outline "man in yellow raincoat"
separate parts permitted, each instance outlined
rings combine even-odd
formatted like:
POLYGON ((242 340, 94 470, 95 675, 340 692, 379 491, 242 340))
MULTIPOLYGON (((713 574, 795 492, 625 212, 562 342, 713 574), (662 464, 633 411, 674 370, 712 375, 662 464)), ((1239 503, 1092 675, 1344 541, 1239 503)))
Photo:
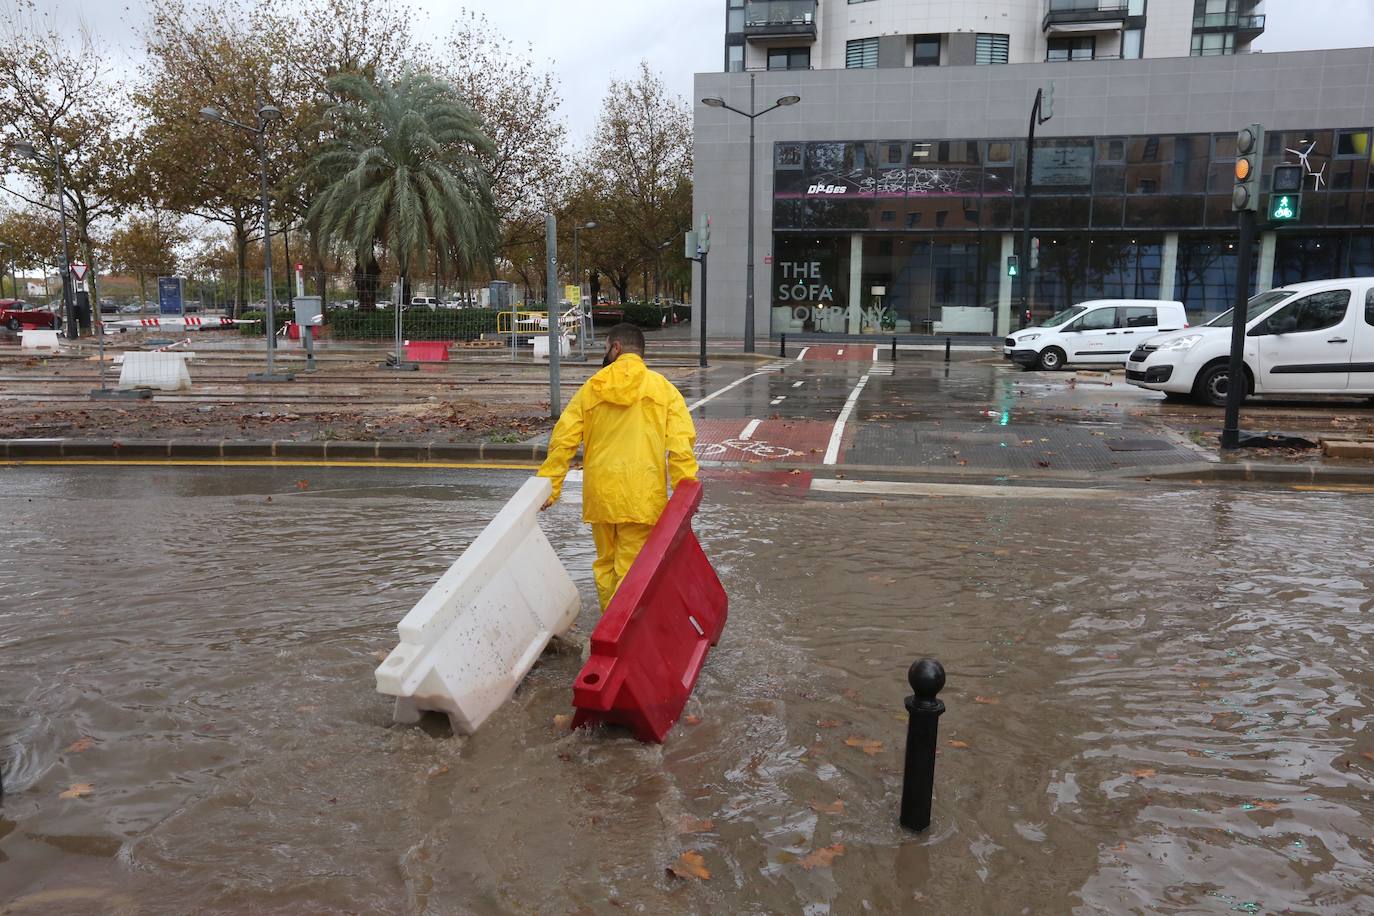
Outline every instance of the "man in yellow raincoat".
POLYGON ((674 489, 684 480, 695 479, 699 467, 694 456, 695 430, 683 396, 664 376, 647 368, 644 362, 645 340, 637 326, 621 323, 610 330, 603 367, 582 386, 562 414, 553 431, 546 459, 537 474, 552 481, 552 494, 544 509, 558 500, 564 479, 580 444, 584 447, 583 518, 591 524, 597 556, 592 566, 601 606, 604 611, 667 504, 669 481, 674 489))

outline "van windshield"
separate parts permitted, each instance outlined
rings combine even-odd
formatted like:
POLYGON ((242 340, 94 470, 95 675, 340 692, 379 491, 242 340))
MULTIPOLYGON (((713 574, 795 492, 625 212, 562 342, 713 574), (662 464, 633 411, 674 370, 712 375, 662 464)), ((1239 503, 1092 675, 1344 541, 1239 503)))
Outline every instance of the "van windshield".
POLYGON ((1079 315, 1087 309, 1083 306, 1077 305, 1064 310, 1052 316, 1045 321, 1043 325, 1045 327, 1052 328, 1067 323, 1079 315))
MULTIPOLYGON (((1258 317, 1273 306, 1293 295, 1292 290, 1271 290, 1252 297, 1247 304, 1247 315, 1246 324, 1258 317)), ((1224 312, 1203 326, 1231 328, 1233 309, 1224 312)))

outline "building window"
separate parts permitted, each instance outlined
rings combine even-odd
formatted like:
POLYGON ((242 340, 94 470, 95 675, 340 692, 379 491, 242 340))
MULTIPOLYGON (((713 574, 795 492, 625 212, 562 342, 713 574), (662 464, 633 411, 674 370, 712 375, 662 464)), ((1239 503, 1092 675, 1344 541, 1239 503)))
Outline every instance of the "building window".
POLYGON ((741 45, 729 45, 726 49, 726 68, 727 72, 742 72, 744 69, 744 47, 741 45))
POLYGON ((1046 60, 1050 62, 1058 62, 1092 60, 1095 55, 1095 38, 1091 36, 1085 37, 1059 38, 1049 38, 1046 60))
POLYGON ((773 48, 768 50, 767 70, 810 70, 810 49, 806 47, 798 47, 796 48, 773 48))
POLYGON ((1234 33, 1228 32, 1224 33, 1205 33, 1192 35, 1192 56, 1209 56, 1228 55, 1234 53, 1234 33))
POLYGON ((744 32, 744 0, 728 0, 727 13, 727 34, 738 34, 744 32))
POLYGON ((917 35, 913 37, 913 66, 938 66, 940 62, 941 46, 941 35, 935 34, 933 35, 917 35))
POLYGON ((979 65, 1008 64, 1009 48, 1009 36, 1005 34, 991 34, 981 33, 976 36, 976 48, 975 63, 979 65))
POLYGON ((1129 29, 1123 32, 1121 55, 1123 59, 1138 59, 1142 57, 1143 39, 1143 29, 1129 29))
POLYGON ((876 68, 878 63, 878 51, 879 41, 877 37, 846 41, 846 68, 852 69, 861 68, 876 68))

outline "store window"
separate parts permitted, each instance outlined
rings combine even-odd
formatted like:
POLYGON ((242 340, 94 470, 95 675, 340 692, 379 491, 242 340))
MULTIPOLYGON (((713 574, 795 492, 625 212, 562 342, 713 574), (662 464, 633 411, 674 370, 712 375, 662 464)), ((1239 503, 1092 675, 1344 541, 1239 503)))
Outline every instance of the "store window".
POLYGON ((937 34, 931 35, 917 35, 913 37, 913 66, 936 66, 940 65, 941 47, 941 36, 937 34))
POLYGON ((1007 64, 1009 57, 1009 36, 1005 34, 995 34, 981 33, 976 36, 975 57, 975 63, 979 65, 1007 64))
POLYGON ((878 49, 879 41, 877 37, 846 41, 846 69, 861 69, 876 68, 878 63, 878 49))

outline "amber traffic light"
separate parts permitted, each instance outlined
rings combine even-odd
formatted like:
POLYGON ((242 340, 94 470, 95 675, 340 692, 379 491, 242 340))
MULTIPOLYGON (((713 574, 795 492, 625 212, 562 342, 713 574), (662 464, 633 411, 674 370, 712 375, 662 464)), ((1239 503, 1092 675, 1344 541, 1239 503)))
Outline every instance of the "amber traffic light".
POLYGON ((1262 125, 1253 124, 1238 132, 1236 142, 1235 182, 1233 188, 1233 211, 1258 211, 1260 198, 1260 189, 1261 161, 1264 131, 1262 125))

